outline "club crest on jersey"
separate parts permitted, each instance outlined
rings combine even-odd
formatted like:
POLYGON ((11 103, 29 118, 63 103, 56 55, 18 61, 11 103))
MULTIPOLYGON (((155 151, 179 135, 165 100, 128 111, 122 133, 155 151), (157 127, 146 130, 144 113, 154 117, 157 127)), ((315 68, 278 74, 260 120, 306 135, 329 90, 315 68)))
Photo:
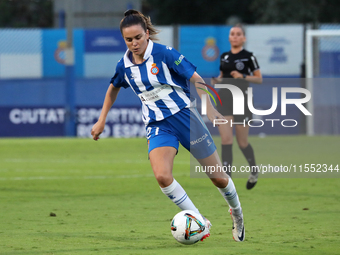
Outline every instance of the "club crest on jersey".
POLYGON ((236 63, 236 68, 239 70, 243 70, 244 68, 244 63, 241 61, 236 63))
POLYGON ((151 68, 151 72, 153 75, 157 75, 159 73, 159 69, 156 65, 156 63, 153 63, 151 68))

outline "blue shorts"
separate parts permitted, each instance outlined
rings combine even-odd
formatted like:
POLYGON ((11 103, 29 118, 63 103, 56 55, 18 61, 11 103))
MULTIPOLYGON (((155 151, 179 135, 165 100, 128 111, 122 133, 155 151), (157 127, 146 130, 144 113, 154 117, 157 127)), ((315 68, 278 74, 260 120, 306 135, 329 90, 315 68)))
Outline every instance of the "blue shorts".
POLYGON ((163 120, 151 123, 147 125, 146 129, 148 144, 148 152, 149 152, 156 148, 161 147, 168 146, 176 148, 178 151, 179 142, 197 159, 205 158, 211 155, 216 149, 216 147, 210 133, 196 109, 197 108, 185 108, 177 113, 163 120))

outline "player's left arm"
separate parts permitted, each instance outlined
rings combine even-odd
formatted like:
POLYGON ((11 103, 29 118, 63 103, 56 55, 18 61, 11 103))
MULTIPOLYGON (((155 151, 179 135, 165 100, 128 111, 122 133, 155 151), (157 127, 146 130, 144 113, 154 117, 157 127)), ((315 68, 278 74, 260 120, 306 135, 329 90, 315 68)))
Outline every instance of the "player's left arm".
POLYGON ((262 75, 260 69, 256 69, 258 70, 253 71, 253 75, 244 75, 235 70, 230 73, 233 77, 233 78, 238 79, 244 79, 249 82, 254 83, 261 84, 263 80, 262 77, 262 75))
POLYGON ((207 116, 212 123, 214 119, 225 119, 224 116, 217 111, 212 104, 209 95, 203 90, 208 90, 206 86, 204 85, 205 83, 202 77, 196 72, 194 72, 194 73, 190 79, 190 82, 194 84, 197 92, 201 99, 202 99, 202 95, 204 95, 205 93, 207 100, 207 116))

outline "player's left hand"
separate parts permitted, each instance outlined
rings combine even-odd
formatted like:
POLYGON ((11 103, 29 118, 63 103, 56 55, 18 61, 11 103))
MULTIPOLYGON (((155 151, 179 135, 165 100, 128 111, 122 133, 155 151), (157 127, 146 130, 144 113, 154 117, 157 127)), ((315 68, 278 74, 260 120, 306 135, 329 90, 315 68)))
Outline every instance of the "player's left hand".
POLYGON ((243 75, 239 72, 235 70, 230 73, 230 74, 233 78, 238 79, 242 79, 243 77, 243 75))

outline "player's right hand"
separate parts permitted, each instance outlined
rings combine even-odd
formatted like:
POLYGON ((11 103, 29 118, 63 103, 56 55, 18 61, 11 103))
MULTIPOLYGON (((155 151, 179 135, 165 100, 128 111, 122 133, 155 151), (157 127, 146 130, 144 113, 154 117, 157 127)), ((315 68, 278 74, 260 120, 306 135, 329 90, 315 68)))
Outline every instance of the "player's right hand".
POLYGON ((91 132, 91 134, 93 138, 93 140, 97 141, 98 140, 100 135, 103 131, 105 126, 105 123, 99 122, 99 121, 93 125, 91 132))
MULTIPOLYGON (((225 119, 225 117, 221 114, 212 106, 210 106, 209 108, 208 106, 207 112, 207 116, 209 120, 210 120, 213 124, 215 119, 225 119)), ((217 126, 219 126, 218 124, 217 126)))

